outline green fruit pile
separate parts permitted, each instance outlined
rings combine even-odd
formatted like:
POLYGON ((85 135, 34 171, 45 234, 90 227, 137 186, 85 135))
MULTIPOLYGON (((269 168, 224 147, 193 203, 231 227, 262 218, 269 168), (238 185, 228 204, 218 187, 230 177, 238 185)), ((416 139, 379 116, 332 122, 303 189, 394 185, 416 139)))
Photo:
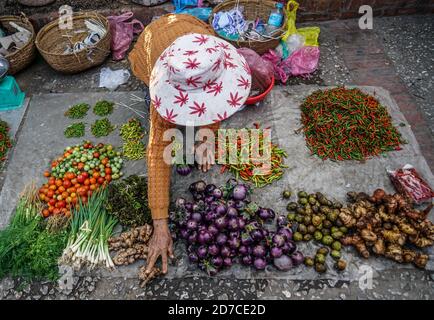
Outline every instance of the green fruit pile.
MULTIPOLYGON (((340 252, 342 247, 340 240, 348 231, 339 218, 339 214, 342 204, 336 201, 332 201, 328 199, 320 192, 308 194, 303 190, 297 193, 298 198, 297 202, 290 202, 287 206, 287 218, 294 230, 293 240, 297 242, 304 241, 315 241, 324 245, 318 251, 314 259, 306 256, 305 263, 308 266, 314 266, 318 272, 326 272, 325 260, 329 253, 332 258, 339 261, 341 256, 340 252)), ((335 265, 338 270, 343 270, 346 264, 343 260, 335 265)))

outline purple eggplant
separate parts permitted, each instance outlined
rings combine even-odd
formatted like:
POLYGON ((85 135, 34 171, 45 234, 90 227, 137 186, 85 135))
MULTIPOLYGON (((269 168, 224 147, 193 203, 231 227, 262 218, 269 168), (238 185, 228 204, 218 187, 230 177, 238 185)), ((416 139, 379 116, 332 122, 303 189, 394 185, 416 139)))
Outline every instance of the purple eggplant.
POLYGON ((231 253, 231 252, 230 248, 226 246, 222 246, 220 250, 220 255, 223 257, 229 257, 231 253))
POLYGON ((267 264, 264 258, 255 258, 253 262, 254 267, 258 270, 263 270, 265 269, 267 264))
POLYGON ((210 225, 209 225, 207 229, 210 234, 214 237, 215 236, 219 233, 219 231, 216 227, 216 226, 212 224, 210 225))
POLYGON ((228 229, 232 231, 238 231, 239 227, 238 223, 238 219, 236 218, 231 218, 230 220, 229 218, 228 225, 228 229))
POLYGON ((222 257, 218 256, 214 256, 211 260, 211 262, 214 266, 218 268, 222 267, 223 263, 223 261, 222 257))
POLYGON ((232 192, 232 198, 235 200, 245 200, 247 196, 248 191, 247 187, 243 184, 239 184, 235 186, 232 192))
POLYGON ((281 247, 285 244, 285 240, 284 236, 277 234, 275 234, 272 238, 272 240, 273 244, 277 247, 281 247))
POLYGON ((175 204, 176 208, 184 208, 184 206, 186 202, 186 200, 184 198, 180 197, 176 199, 175 204))
POLYGON ((304 259, 304 255, 299 251, 295 251, 291 256, 292 264, 293 262, 294 266, 297 266, 303 263, 304 259))
POLYGON ((283 254, 282 249, 277 247, 273 247, 272 249, 271 247, 270 253, 271 257, 275 258, 279 258, 283 254))
POLYGON ((218 216, 222 216, 226 214, 227 210, 227 209, 226 205, 222 204, 220 204, 220 206, 219 204, 215 210, 215 212, 218 216))
POLYGON ((220 251, 219 247, 215 244, 211 244, 208 248, 208 253, 212 256, 217 256, 220 252, 220 251))
POLYGON ((203 246, 198 247, 196 251, 197 256, 201 259, 207 258, 206 257, 208 253, 208 250, 207 250, 206 246, 201 245, 203 246))
POLYGON ((283 255, 278 258, 274 258, 273 263, 278 270, 283 271, 289 271, 291 268, 292 270, 293 264, 292 259, 286 255, 283 255))
POLYGON ((188 176, 192 171, 192 167, 190 165, 186 164, 178 164, 176 167, 176 171, 179 175, 184 176, 188 176))
POLYGON ((232 207, 228 207, 227 212, 228 219, 229 218, 237 218, 238 216, 238 210, 236 208, 232 207))
POLYGON ((227 267, 231 267, 233 263, 233 262, 232 258, 228 257, 227 257, 223 259, 223 265, 227 267))
POLYGON ((187 225, 187 229, 190 230, 196 230, 198 227, 198 223, 196 221, 192 220, 188 220, 187 225))
POLYGON ((212 195, 216 200, 221 199, 223 195, 223 191, 219 188, 217 188, 213 190, 212 195))
POLYGON ((243 264, 247 266, 252 265, 253 261, 252 256, 248 255, 244 256, 243 256, 241 260, 243 264))
POLYGON ((212 196, 213 192, 216 188, 217 187, 213 184, 209 184, 205 187, 205 191, 204 189, 206 195, 212 196))
POLYGON ((253 251, 253 255, 256 257, 265 257, 266 253, 266 250, 264 246, 259 244, 259 245, 254 246, 253 251))
POLYGON ((191 215, 191 219, 197 222, 198 223, 200 223, 202 219, 202 215, 200 213, 196 212, 195 212, 191 215))
POLYGON ((228 244, 231 249, 238 249, 240 247, 240 243, 241 244, 239 239, 234 237, 235 238, 231 238, 228 240, 228 244))
POLYGON ((222 217, 220 217, 215 220, 215 226, 220 230, 222 230, 226 228, 228 224, 227 218, 224 216, 222 217))
POLYGON ((228 239, 228 238, 225 234, 221 233, 219 233, 216 238, 216 243, 221 246, 225 245, 228 239))
POLYGON ((191 251, 188 255, 189 261, 192 263, 197 263, 199 260, 199 258, 196 253, 192 252, 191 251))

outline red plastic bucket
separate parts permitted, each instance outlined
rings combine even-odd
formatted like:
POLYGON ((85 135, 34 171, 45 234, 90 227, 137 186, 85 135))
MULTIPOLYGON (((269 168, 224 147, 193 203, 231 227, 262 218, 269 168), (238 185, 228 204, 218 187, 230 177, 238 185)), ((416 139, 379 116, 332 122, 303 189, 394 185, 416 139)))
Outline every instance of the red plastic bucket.
POLYGON ((265 98, 271 91, 274 86, 275 79, 273 75, 273 77, 270 86, 262 93, 256 96, 254 96, 250 97, 246 100, 245 105, 253 105, 265 99, 265 98))

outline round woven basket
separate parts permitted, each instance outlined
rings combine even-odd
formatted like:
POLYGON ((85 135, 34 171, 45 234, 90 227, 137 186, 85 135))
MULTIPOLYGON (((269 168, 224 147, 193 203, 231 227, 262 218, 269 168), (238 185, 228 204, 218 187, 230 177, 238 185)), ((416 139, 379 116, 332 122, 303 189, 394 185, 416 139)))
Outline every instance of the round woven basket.
POLYGON ((52 3, 56 0, 17 0, 17 2, 23 5, 28 6, 34 6, 34 7, 47 5, 52 3))
MULTIPOLYGON (((215 7, 212 14, 209 19, 209 22, 212 26, 212 22, 216 13, 222 11, 228 11, 236 7, 237 3, 238 3, 240 7, 244 7, 243 15, 245 19, 250 21, 255 20, 259 17, 264 21, 267 22, 270 14, 276 7, 276 2, 267 0, 227 0, 215 7)), ((220 35, 218 36, 228 41, 237 47, 245 47, 250 48, 261 55, 267 52, 271 49, 275 49, 278 45, 280 40, 286 31, 287 20, 286 13, 284 13, 284 23, 280 31, 275 33, 273 36, 274 39, 259 41, 252 40, 242 41, 243 40, 233 41, 220 35)))
POLYGON ((28 17, 22 16, 0 16, 0 22, 4 28, 9 32, 16 32, 15 28, 14 28, 8 23, 13 22, 22 27, 30 31, 32 34, 30 41, 26 45, 20 49, 10 54, 5 57, 9 62, 10 68, 8 73, 12 75, 20 71, 29 65, 34 59, 36 54, 35 41, 35 32, 33 26, 27 18, 28 17))
POLYGON ((54 69, 60 72, 70 74, 77 73, 98 65, 102 64, 110 52, 110 43, 111 39, 108 20, 102 15, 95 13, 85 13, 81 14, 77 14, 73 16, 73 29, 60 29, 58 19, 48 24, 41 29, 37 35, 35 43, 37 48, 48 64, 54 69), (77 42, 84 40, 88 34, 85 22, 88 18, 102 23, 106 30, 106 34, 97 42, 95 46, 89 47, 74 53, 64 53, 68 45, 72 45, 77 42))

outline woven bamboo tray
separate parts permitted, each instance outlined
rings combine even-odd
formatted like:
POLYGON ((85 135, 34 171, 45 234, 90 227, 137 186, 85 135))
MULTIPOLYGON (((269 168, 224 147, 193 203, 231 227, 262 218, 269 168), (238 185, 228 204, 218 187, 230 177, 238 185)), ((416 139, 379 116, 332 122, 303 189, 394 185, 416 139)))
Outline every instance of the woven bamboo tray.
POLYGON ((70 74, 77 73, 102 64, 110 53, 110 44, 111 38, 108 20, 103 16, 97 13, 84 13, 73 15, 73 29, 59 29, 59 20, 53 21, 42 28, 37 35, 35 43, 37 48, 48 64, 54 69, 60 72, 70 74), (67 46, 75 43, 84 40, 88 34, 87 32, 76 32, 87 29, 84 23, 86 19, 90 19, 100 21, 104 26, 107 31, 105 35, 95 46, 89 47, 77 52, 66 54, 64 52, 67 46))
POLYGON ((5 29, 11 32, 17 31, 13 27, 9 25, 9 22, 13 22, 20 26, 21 26, 32 32, 32 35, 30 40, 25 46, 18 50, 10 54, 5 57, 9 62, 10 68, 8 73, 12 75, 17 73, 29 65, 34 59, 36 54, 35 41, 35 32, 33 26, 27 18, 28 17, 22 16, 0 16, 0 21, 5 29))
MULTIPOLYGON (((215 14, 220 11, 228 11, 236 7, 237 3, 244 8, 244 18, 247 20, 254 20, 259 17, 264 21, 268 21, 269 15, 276 7, 276 2, 268 0, 227 0, 214 8, 209 20, 211 26, 215 14)), ((242 40, 234 41, 225 38, 219 35, 218 36, 226 40, 238 48, 245 47, 249 48, 255 51, 259 54, 263 54, 267 52, 271 49, 275 49, 278 45, 280 40, 286 31, 287 17, 285 12, 284 14, 284 23, 280 31, 275 33, 273 36, 275 39, 260 41, 251 40, 243 41, 242 40)))

